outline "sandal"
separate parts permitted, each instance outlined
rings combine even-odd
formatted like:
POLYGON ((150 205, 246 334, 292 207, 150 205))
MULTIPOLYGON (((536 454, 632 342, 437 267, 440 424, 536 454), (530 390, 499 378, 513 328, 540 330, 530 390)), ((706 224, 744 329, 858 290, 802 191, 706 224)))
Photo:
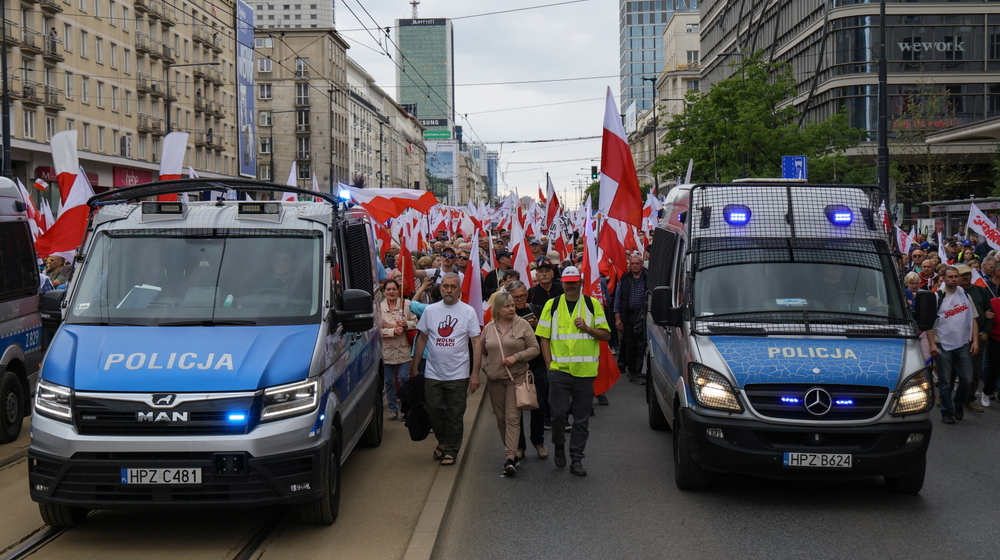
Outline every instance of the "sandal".
POLYGON ((438 446, 435 449, 433 453, 433 460, 438 461, 442 461, 446 456, 442 447, 438 446))
POLYGON ((441 466, 452 466, 456 464, 456 458, 450 455, 444 455, 443 459, 440 462, 441 466))

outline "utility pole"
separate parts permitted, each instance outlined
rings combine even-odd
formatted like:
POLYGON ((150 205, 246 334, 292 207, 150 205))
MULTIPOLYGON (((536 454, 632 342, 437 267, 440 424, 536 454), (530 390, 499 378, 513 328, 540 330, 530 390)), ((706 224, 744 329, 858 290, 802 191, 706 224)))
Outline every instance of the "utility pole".
POLYGON ((658 100, 658 94, 655 89, 655 83, 657 78, 653 77, 653 78, 642 77, 642 81, 649 81, 653 83, 654 89, 653 103, 652 107, 653 117, 653 156, 650 165, 650 174, 652 175, 654 184, 653 187, 653 192, 658 194, 658 178, 651 168, 656 164, 657 152, 657 118, 656 111, 658 100))
POLYGON ((877 183, 888 206, 889 180, 888 123, 887 74, 886 45, 886 0, 880 0, 880 21, 879 25, 880 37, 878 68, 878 91, 877 96, 878 112, 877 135, 877 183))
POLYGON ((11 141, 9 81, 8 74, 8 49, 6 41, 7 26, 6 21, 6 0, 0 0, 0 11, 3 15, 3 39, 0 43, 0 73, 2 73, 2 100, 0 100, 3 121, 2 126, 2 176, 12 179, 11 152, 10 145, 11 141))

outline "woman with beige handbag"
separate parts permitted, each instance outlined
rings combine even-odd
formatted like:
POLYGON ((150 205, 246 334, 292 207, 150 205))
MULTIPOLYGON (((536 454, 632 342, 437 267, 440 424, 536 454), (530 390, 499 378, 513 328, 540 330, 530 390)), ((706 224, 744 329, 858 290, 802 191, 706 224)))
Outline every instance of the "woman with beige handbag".
POLYGON ((493 319, 484 329, 480 340, 484 347, 482 353, 482 368, 487 377, 487 387, 504 446, 506 460, 503 466, 503 472, 508 475, 515 475, 517 466, 517 452, 522 410, 538 407, 537 398, 531 403, 535 391, 527 363, 539 354, 540 348, 533 330, 527 321, 517 315, 514 299, 506 292, 496 294, 492 308, 494 313, 493 319))

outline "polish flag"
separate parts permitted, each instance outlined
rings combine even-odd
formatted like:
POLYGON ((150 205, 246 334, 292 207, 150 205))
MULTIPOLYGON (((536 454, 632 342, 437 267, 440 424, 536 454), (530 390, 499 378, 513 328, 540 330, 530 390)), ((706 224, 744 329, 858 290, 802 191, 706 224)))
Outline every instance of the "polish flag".
POLYGON ((409 248, 413 242, 412 235, 400 243, 400 252, 397 261, 397 268, 402 271, 403 283, 403 293, 411 296, 416 290, 414 269, 411 250, 409 248))
POLYGON ((341 185, 341 189, 349 191, 353 200, 357 202, 369 212, 375 220, 383 223, 398 216, 407 208, 413 208, 425 215, 438 202, 432 192, 412 189, 391 188, 377 189, 361 189, 341 185))
MULTIPOLYGON (((598 252, 594 240, 594 234, 592 222, 588 212, 584 234, 585 245, 581 270, 584 281, 582 288, 582 295, 594 297, 603 307, 606 303, 600 285, 599 273, 597 264, 598 252)), ((620 377, 620 371, 615 357, 612 353, 608 342, 599 341, 600 351, 598 374, 594 382, 594 395, 600 395, 606 393, 620 377)), ((615 328, 612 323, 611 328, 615 328)))
MULTIPOLYGON (((545 224, 551 226, 560 212, 560 204, 555 191, 551 178, 547 175, 547 183, 548 201, 546 209, 546 215, 545 224)), ((544 232, 547 228, 543 228, 544 232)))
MULTIPOLYGON (((63 205, 58 218, 49 230, 40 236, 35 243, 36 252, 41 256, 47 256, 57 252, 74 251, 80 246, 84 237, 89 214, 88 199, 94 196, 94 192, 83 169, 78 167, 73 184, 63 205)), ((66 131, 73 133, 73 141, 75 145, 76 131, 66 131)), ((53 149, 54 156, 58 153, 53 149)), ((64 175, 60 172, 59 177, 64 175)))
POLYGON ((620 274, 624 274, 627 269, 627 255, 626 240, 628 236, 629 225, 625 222, 611 217, 605 217, 604 222, 600 230, 598 238, 598 246, 603 250, 605 255, 613 264, 620 274))
POLYGON ((46 191, 48 187, 48 183, 40 178, 36 178, 33 185, 38 190, 46 191))
MULTIPOLYGON (((286 181, 286 185, 293 186, 297 186, 297 166, 294 160, 291 165, 290 172, 286 181)), ((287 201, 291 202, 298 201, 298 194, 291 192, 284 192, 280 201, 287 201)))
POLYGON ((60 191, 60 202, 64 207, 75 182, 80 169, 77 148, 77 132, 72 130, 56 133, 50 140, 54 169, 57 175, 57 181, 60 191))
POLYGON ((511 232, 511 244, 513 256, 511 269, 512 268, 520 273, 520 279, 526 286, 531 287, 533 284, 531 280, 529 263, 531 258, 531 253, 529 244, 520 224, 515 219, 511 232))
POLYGON ((384 262, 392 240, 391 235, 387 228, 382 224, 374 221, 374 231, 376 239, 379 244, 380 259, 384 262))
POLYGON ((538 196, 539 200, 542 204, 546 204, 547 200, 540 187, 538 189, 538 196))
POLYGON ((602 148, 599 211, 602 215, 629 223, 636 227, 641 227, 643 201, 641 195, 634 163, 626 135, 616 103, 609 87, 607 93, 602 148))
MULTIPOLYGON (((180 179, 182 177, 183 165, 183 161, 186 149, 189 134, 185 132, 171 132, 165 136, 162 142, 162 151, 159 177, 160 181, 180 179)), ((158 195, 157 200, 164 201, 176 201, 178 198, 177 194, 166 194, 164 195, 158 195)))
POLYGON ((43 198, 41 201, 40 213, 42 217, 42 221, 39 225, 41 233, 43 233, 51 228, 54 224, 56 220, 51 209, 51 207, 47 199, 43 198))
POLYGON ((462 301, 467 304, 473 307, 479 320, 480 326, 484 325, 484 317, 481 268, 479 254, 479 239, 478 232, 475 232, 469 260, 467 263, 463 281, 462 292, 462 301))
POLYGON ((20 192, 21 196, 26 207, 26 213, 30 221, 28 221, 33 241, 37 239, 41 232, 39 224, 43 219, 40 213, 34 205, 27 190, 18 177, 16 182, 20 192))
POLYGON ((979 271, 973 268, 972 271, 972 284, 985 288, 987 287, 986 280, 980 275, 979 271))

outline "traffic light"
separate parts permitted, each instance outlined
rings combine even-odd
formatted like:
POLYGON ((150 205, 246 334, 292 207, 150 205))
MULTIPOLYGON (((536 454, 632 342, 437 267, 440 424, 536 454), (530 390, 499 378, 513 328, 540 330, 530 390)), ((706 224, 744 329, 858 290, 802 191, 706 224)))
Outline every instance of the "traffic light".
POLYGON ((597 165, 591 167, 591 176, 593 180, 597 180, 599 178, 598 167, 597 165))

